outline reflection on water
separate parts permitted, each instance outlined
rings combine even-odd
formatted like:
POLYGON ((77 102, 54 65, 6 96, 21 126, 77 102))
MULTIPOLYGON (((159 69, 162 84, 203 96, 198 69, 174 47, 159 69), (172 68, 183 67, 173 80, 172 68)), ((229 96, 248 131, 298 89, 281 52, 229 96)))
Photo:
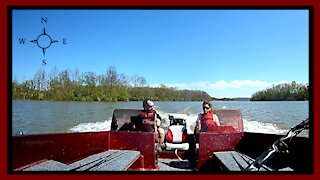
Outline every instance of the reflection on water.
MULTIPOLYGON (((40 101, 30 101, 14 100, 12 103, 12 133, 13 135, 20 130, 33 134, 46 133, 56 133, 72 131, 102 131, 110 129, 110 123, 114 109, 142 109, 142 102, 125 102, 113 103, 91 102, 62 102, 40 101)), ((218 102, 212 102, 214 109, 240 109, 243 117, 245 131, 269 133, 285 133, 291 128, 309 116, 309 101, 281 102, 258 102, 240 101, 236 102, 230 101, 220 101, 218 102)), ((169 125, 168 116, 169 113, 182 113, 187 114, 188 133, 192 132, 196 118, 198 113, 202 111, 202 102, 155 102, 156 109, 163 119, 162 125, 165 129, 169 125)), ((305 135, 309 132, 303 132, 305 135)))

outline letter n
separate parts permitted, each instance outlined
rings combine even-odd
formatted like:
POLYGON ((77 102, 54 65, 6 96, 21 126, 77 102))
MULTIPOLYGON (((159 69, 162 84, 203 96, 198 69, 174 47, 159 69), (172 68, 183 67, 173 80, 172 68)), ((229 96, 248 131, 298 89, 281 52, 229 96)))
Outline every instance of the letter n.
POLYGON ((47 17, 41 17, 41 23, 45 22, 46 24, 47 22, 47 17))

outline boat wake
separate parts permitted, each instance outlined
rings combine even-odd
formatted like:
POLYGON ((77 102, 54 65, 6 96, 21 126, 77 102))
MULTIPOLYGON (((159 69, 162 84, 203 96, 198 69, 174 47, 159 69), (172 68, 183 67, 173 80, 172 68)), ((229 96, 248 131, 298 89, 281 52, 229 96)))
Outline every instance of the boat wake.
POLYGON ((77 125, 73 127, 68 130, 70 132, 94 132, 105 131, 109 131, 111 128, 111 119, 109 120, 102 121, 91 123, 82 123, 77 125))
MULTIPOLYGON (((244 131, 249 132, 263 133, 274 134, 284 134, 289 130, 287 129, 282 129, 280 128, 275 124, 257 121, 255 120, 249 120, 245 118, 243 118, 244 127, 244 131)), ((111 128, 111 119, 107 120, 105 120, 92 123, 81 123, 73 127, 68 130, 70 132, 90 132, 109 131, 111 128)), ((198 114, 197 113, 193 114, 187 114, 186 112, 187 117, 186 121, 187 125, 187 132, 188 134, 192 134, 196 124, 196 120, 198 116, 198 114)), ((157 110, 158 114, 162 117, 162 123, 161 127, 165 129, 166 131, 169 126, 170 123, 168 117, 170 113, 164 112, 160 110, 157 110)), ((185 113, 180 111, 177 113, 185 113)))
POLYGON ((276 124, 269 123, 257 121, 252 120, 248 120, 244 118, 243 117, 244 131, 247 132, 263 133, 270 134, 284 134, 289 130, 279 128, 276 124))

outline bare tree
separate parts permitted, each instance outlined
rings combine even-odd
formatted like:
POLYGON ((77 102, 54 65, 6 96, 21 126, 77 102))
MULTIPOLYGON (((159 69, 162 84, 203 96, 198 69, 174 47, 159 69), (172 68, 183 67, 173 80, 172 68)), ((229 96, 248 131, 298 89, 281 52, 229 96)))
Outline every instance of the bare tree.
POLYGON ((147 82, 145 78, 137 74, 134 74, 131 78, 131 80, 133 84, 134 87, 141 87, 146 86, 147 82))
POLYGON ((112 87, 116 85, 117 83, 118 85, 118 74, 116 70, 115 66, 109 66, 108 70, 107 71, 107 75, 106 80, 107 84, 111 86, 112 87))
POLYGON ((40 91, 46 90, 47 88, 46 73, 44 69, 40 68, 36 74, 34 76, 34 80, 36 88, 37 89, 40 91))

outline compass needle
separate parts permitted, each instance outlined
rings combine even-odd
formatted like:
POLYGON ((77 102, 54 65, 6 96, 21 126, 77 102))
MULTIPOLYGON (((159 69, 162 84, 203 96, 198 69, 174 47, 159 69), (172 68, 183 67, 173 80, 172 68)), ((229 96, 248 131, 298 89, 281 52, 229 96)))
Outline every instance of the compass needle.
POLYGON ((43 49, 43 54, 45 57, 45 50, 47 49, 43 48, 42 51, 43 49))
MULTIPOLYGON (((30 42, 37 44, 38 47, 42 49, 43 55, 44 57, 47 49, 51 46, 51 44, 59 42, 58 40, 54 40, 50 37, 49 33, 48 35, 44 26, 42 31, 35 40, 31 40, 30 42)), ((41 22, 43 22, 47 23, 47 18, 41 18, 41 22)), ((26 39, 19 39, 20 43, 20 44, 25 42, 23 41, 26 39)), ((46 61, 45 59, 42 61, 44 66, 46 65, 46 61)), ((65 37, 63 40, 63 44, 66 44, 65 37)))
POLYGON ((45 26, 43 29, 43 33, 39 35, 37 39, 35 40, 30 41, 30 42, 37 43, 38 47, 42 49, 43 53, 44 57, 45 55, 46 49, 50 47, 52 43, 60 42, 56 40, 52 40, 52 38, 47 34, 46 33, 45 26))

